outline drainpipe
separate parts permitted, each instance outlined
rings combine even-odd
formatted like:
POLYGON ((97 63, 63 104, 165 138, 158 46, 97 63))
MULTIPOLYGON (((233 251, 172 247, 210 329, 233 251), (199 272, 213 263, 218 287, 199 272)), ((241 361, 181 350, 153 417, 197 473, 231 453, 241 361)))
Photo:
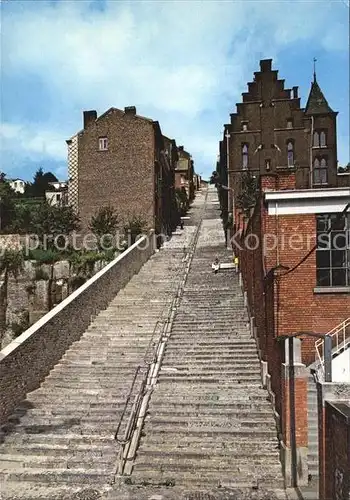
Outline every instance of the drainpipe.
POLYGON ((311 116, 311 132, 310 151, 310 188, 313 188, 313 173, 312 156, 313 139, 314 129, 314 116, 311 116))

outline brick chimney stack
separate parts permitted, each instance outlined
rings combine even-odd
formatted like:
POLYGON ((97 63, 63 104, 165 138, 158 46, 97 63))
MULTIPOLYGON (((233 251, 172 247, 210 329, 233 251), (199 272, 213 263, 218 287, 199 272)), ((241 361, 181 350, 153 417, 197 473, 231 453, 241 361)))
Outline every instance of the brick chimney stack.
POLYGON ((88 111, 84 111, 83 114, 83 124, 84 130, 93 122, 97 119, 97 114, 96 110, 90 110, 88 111))
POLYGON ((124 110, 125 114, 131 115, 135 116, 136 114, 136 107, 134 106, 128 106, 130 107, 125 107, 124 110))

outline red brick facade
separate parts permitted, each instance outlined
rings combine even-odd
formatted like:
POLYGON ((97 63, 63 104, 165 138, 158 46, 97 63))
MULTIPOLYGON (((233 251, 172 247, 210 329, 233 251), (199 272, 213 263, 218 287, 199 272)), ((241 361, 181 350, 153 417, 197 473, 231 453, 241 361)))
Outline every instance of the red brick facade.
POLYGON ((134 216, 141 216, 148 224, 149 228, 153 228, 158 232, 168 233, 176 218, 175 214, 174 171, 176 160, 171 152, 172 147, 176 150, 175 142, 163 137, 158 122, 137 115, 134 106, 123 110, 112 108, 98 118, 95 111, 84 112, 84 129, 77 134, 76 165, 71 183, 76 186, 76 207, 81 219, 83 230, 87 228, 92 216, 103 206, 109 205, 115 208, 124 222, 134 216))

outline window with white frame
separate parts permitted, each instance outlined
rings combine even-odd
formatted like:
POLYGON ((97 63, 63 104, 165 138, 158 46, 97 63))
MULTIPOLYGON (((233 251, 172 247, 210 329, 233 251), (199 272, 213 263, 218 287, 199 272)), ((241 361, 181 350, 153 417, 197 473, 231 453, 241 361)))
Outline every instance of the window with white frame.
POLYGON ((321 131, 320 134, 320 146, 322 147, 326 147, 326 135, 325 131, 321 131))
POLYGON ((313 135, 313 147, 319 147, 320 143, 320 139, 319 132, 317 131, 315 131, 313 135))
POLYGON ((106 137, 100 137, 99 140, 99 150, 102 151, 107 151, 108 149, 108 138, 106 137))
POLYGON ((350 287, 350 214, 348 213, 339 217, 339 214, 323 214, 317 215, 317 239, 316 262, 316 278, 317 286, 332 287, 350 287))

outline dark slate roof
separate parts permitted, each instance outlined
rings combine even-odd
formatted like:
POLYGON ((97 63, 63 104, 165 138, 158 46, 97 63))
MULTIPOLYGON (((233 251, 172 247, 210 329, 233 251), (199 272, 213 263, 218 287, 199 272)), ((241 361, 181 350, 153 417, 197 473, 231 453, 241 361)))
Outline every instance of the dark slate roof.
POLYGON ((330 113, 335 113, 330 107, 320 87, 315 79, 312 84, 305 110, 305 115, 310 115, 330 113))

